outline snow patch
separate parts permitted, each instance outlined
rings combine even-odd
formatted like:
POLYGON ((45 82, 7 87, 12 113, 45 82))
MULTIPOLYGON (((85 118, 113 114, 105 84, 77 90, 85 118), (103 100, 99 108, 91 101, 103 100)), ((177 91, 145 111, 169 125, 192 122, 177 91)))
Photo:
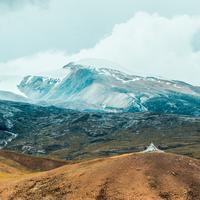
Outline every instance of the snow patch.
POLYGON ((10 134, 10 137, 8 139, 2 140, 0 142, 0 149, 2 149, 7 146, 8 143, 12 142, 12 140, 14 140, 18 135, 14 133, 7 131, 4 132, 10 134))
POLYGON ((154 153, 155 152, 162 153, 165 151, 159 150, 152 142, 147 148, 147 149, 142 152, 145 153, 154 153))

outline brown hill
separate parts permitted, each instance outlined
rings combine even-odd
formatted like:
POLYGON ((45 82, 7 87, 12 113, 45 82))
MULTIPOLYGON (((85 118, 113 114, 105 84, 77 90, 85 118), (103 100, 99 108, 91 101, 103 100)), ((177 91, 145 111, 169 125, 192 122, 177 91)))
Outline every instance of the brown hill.
MULTIPOLYGON (((67 163, 66 161, 51 159, 39 157, 36 157, 27 155, 14 152, 10 151, 2 150, 0 150, 0 157, 3 157, 8 160, 8 159, 14 162, 18 165, 20 165, 29 170, 47 171, 48 170, 54 169, 61 166, 66 165, 67 163)), ((16 165, 15 163, 14 166, 16 166, 16 165)))
POLYGON ((15 199, 18 200, 35 200, 39 199, 52 200, 63 200, 67 199, 74 200, 136 200, 200 200, 200 161, 187 157, 163 153, 155 153, 147 154, 139 153, 137 154, 129 154, 102 159, 98 159, 80 163, 67 165, 47 172, 34 173, 25 175, 17 179, 4 181, 0 186, 0 199, 7 200, 15 199))

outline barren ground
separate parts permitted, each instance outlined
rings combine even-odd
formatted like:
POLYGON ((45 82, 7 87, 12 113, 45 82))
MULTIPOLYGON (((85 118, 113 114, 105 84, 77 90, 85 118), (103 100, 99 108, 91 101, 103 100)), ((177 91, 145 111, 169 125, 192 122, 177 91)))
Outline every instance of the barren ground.
POLYGON ((4 178, 0 185, 0 197, 4 200, 35 200, 39 199, 52 200, 58 199, 59 200, 77 200, 81 199, 86 200, 151 200, 176 200, 200 200, 200 161, 187 157, 164 153, 157 153, 145 154, 139 153, 137 154, 129 154, 102 159, 98 159, 80 163, 67 165, 56 169, 45 172, 34 173, 18 171, 8 171, 7 174, 11 173, 14 178, 4 178))

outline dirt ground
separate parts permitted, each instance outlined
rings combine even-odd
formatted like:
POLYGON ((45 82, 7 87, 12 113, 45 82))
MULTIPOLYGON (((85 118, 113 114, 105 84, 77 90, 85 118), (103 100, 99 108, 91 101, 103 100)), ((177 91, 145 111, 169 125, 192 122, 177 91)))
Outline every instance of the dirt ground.
POLYGON ((67 165, 56 169, 45 172, 24 174, 12 179, 1 181, 0 188, 0 199, 5 200, 35 200, 39 199, 50 200, 200 200, 200 161, 187 157, 164 153, 153 153, 147 154, 139 153, 137 154, 129 154, 102 159, 98 159, 80 163, 67 165))

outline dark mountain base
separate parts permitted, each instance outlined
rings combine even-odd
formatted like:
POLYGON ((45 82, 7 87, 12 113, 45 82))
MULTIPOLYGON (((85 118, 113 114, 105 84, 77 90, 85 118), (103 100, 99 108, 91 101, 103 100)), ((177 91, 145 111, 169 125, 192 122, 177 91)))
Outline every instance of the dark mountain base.
POLYGON ((150 142, 154 142, 159 148, 169 152, 173 152, 190 156, 200 158, 200 118, 195 117, 156 113, 107 113, 81 112, 53 107, 44 107, 23 103, 19 103, 0 101, 0 126, 1 148, 28 154, 43 156, 47 156, 69 160, 73 160, 88 159, 113 155, 131 152, 137 152, 143 150, 150 142))

